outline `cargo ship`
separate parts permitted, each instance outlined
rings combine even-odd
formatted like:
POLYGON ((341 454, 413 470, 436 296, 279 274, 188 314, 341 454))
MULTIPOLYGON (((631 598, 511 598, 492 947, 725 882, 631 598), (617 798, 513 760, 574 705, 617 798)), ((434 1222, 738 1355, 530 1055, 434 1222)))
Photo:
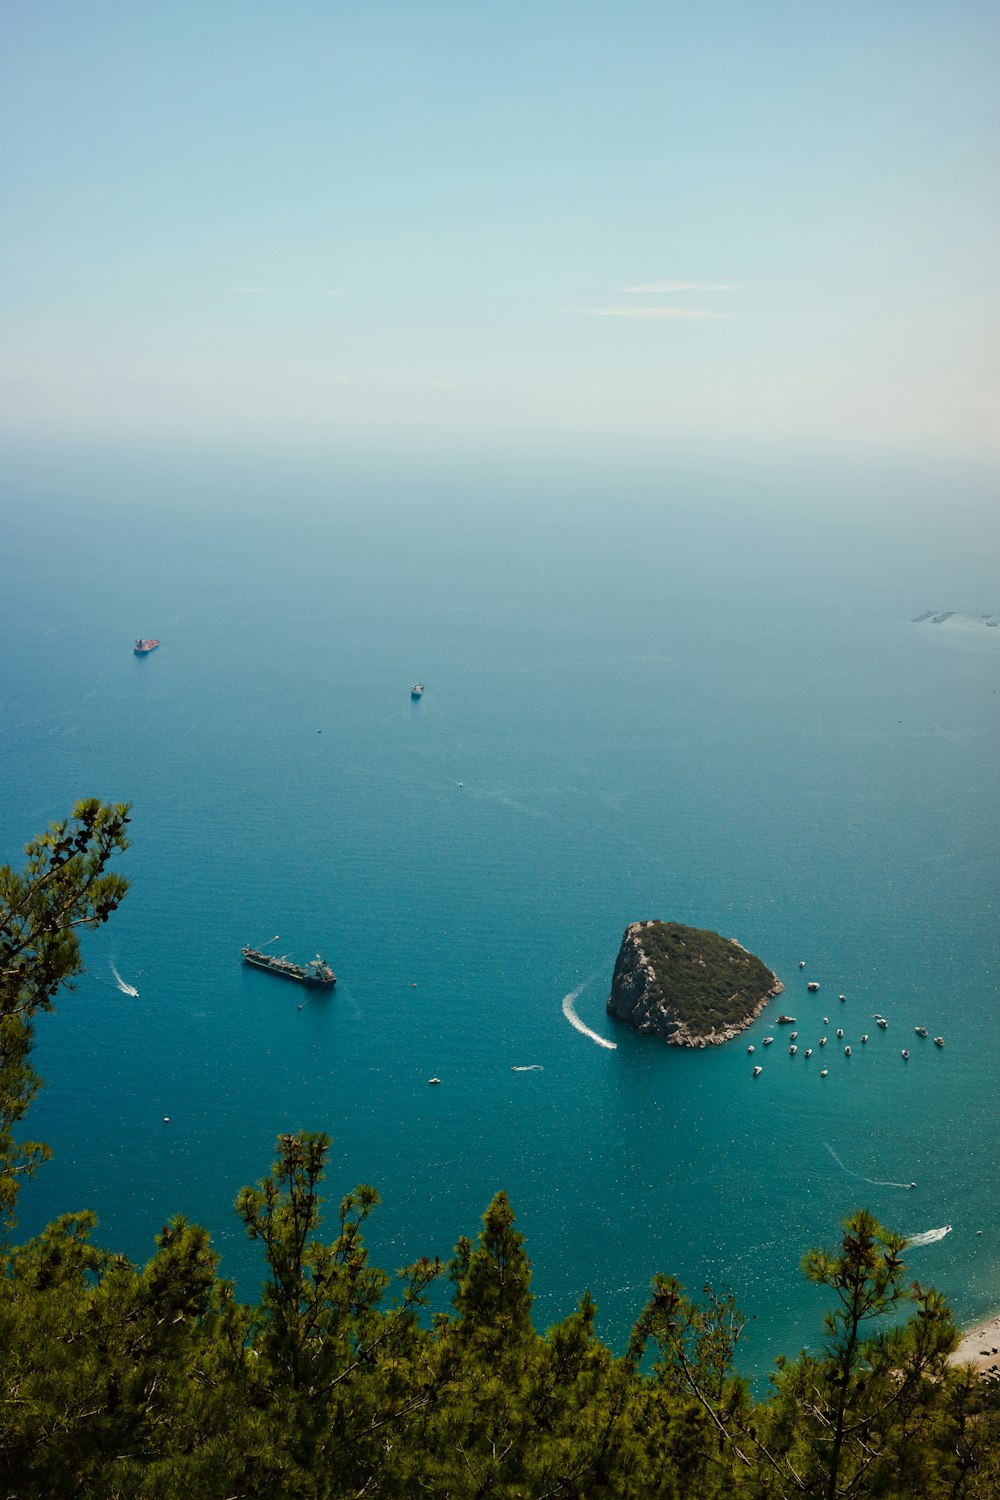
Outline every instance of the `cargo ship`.
POLYGON ((157 648, 161 642, 157 639, 153 639, 137 638, 134 643, 133 652, 137 655, 145 655, 157 648))
POLYGON ((245 963, 308 986, 331 987, 336 983, 336 977, 332 970, 319 955, 305 965, 296 964, 287 958, 268 954, 250 947, 243 947, 241 951, 245 963))

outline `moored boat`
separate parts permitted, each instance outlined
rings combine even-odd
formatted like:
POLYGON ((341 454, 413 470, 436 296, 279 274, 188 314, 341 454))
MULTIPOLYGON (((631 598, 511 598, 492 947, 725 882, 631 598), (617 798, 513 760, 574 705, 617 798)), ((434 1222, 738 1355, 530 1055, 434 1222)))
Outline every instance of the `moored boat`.
POLYGON ((417 682, 411 688, 411 697, 413 700, 417 700, 421 698, 425 690, 425 687, 423 683, 417 682))
POLYGON ((336 982, 336 976, 319 954, 305 965, 296 964, 284 956, 271 955, 250 947, 242 947, 241 952, 245 963, 287 979, 313 987, 332 987, 336 982))
POLYGON ((159 646, 160 642, 158 639, 144 638, 137 638, 134 643, 133 650, 134 654, 139 655, 143 655, 148 654, 159 646))
POLYGON ((820 988, 820 982, 812 980, 807 982, 807 990, 810 992, 817 992, 820 988))

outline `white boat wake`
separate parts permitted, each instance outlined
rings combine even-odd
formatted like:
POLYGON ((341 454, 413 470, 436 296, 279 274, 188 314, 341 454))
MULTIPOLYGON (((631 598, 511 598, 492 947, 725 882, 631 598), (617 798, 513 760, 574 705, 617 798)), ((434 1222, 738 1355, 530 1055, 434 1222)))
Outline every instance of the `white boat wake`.
POLYGON ((534 1071, 539 1071, 543 1070, 543 1065, 512 1065, 511 1071, 519 1072, 534 1071))
POLYGON ((829 1143, 824 1142, 826 1149, 837 1164, 847 1175, 871 1185, 886 1186, 903 1189, 912 1189, 917 1185, 912 1182, 901 1182, 890 1180, 874 1179, 854 1171, 846 1166, 829 1143))
POLYGON ((137 988, 127 983, 119 973, 113 962, 110 966, 118 987, 120 993, 133 997, 138 997, 138 992, 137 988))
POLYGON ((906 1243, 907 1248, 919 1247, 939 1242, 949 1233, 952 1232, 952 1226, 948 1224, 941 1227, 932 1229, 907 1238, 906 1243))
POLYGON ((575 1010, 575 1001, 589 982, 589 980, 562 998, 562 1005, 563 1014, 575 1029, 599 1045, 610 1050, 616 1050, 618 1044, 599 1035, 580 1020, 575 1010))

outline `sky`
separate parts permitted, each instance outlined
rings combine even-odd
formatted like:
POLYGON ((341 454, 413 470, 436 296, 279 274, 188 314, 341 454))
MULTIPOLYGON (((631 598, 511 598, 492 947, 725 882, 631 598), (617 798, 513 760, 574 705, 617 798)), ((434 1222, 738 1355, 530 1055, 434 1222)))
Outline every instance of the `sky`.
POLYGON ((0 21, 0 320, 0 438, 37 439, 327 441, 349 433, 376 442, 419 434, 437 442, 613 439, 663 449, 680 442, 823 443, 1000 455, 1000 89, 1000 10, 992 0, 724 3, 426 0, 173 0, 168 4, 7 0, 0 21))

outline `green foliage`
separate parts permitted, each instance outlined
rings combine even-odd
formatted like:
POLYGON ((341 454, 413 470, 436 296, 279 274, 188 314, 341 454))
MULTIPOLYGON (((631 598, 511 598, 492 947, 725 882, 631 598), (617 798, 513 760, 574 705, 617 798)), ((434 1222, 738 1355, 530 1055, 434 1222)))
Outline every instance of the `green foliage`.
POLYGON ((55 993, 81 971, 78 930, 105 922, 126 894, 127 881, 106 869, 112 855, 128 847, 125 829, 129 821, 128 805, 105 806, 94 798, 77 802, 70 820, 57 823, 26 846, 27 864, 23 872, 0 866, 0 1230, 15 1223, 14 1208, 21 1179, 32 1174, 49 1153, 42 1143, 15 1143, 14 1131, 41 1085, 29 1062, 33 1018, 39 1009, 51 1011, 55 993))

